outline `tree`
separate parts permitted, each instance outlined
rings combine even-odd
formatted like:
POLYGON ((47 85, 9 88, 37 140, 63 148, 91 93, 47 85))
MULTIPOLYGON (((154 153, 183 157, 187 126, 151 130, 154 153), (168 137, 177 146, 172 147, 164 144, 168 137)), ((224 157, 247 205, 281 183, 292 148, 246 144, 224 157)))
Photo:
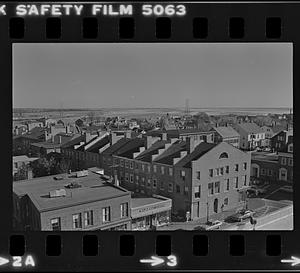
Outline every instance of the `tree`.
POLYGON ((27 179, 28 171, 29 168, 28 165, 22 165, 22 166, 18 168, 17 173, 15 173, 13 177, 13 181, 16 181, 23 180, 27 179))

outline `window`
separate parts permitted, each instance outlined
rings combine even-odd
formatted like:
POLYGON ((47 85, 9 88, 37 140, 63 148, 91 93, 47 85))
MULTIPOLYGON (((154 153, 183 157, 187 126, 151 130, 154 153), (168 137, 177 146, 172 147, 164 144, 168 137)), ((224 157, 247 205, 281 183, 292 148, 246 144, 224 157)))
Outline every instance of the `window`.
POLYGON ((145 165, 143 163, 141 166, 142 168, 143 173, 145 170, 145 165))
POLYGON ((226 174, 229 174, 229 166, 226 166, 226 174))
POLYGON ((124 160, 120 160, 120 163, 121 167, 124 167, 124 160))
POLYGON ((215 170, 216 176, 219 176, 220 175, 220 171, 219 168, 216 168, 215 170))
POLYGON ((59 231, 61 230, 60 217, 56 218, 54 218, 50 220, 51 226, 53 231, 59 231))
POLYGON ((121 218, 129 217, 128 216, 128 202, 124 203, 123 202, 120 206, 121 212, 121 218))
POLYGON ((261 174, 264 175, 266 175, 266 169, 262 168, 261 170, 261 174))
POLYGON ((173 174, 173 168, 169 168, 169 175, 172 176, 173 174))
POLYGON ((153 170, 156 174, 157 170, 157 166, 155 165, 153 165, 153 170))
POLYGON ((286 165, 286 158, 284 157, 282 157, 281 162, 282 165, 286 165))
POLYGON ((147 187, 151 187, 151 179, 148 179, 147 182, 147 187))
POLYGON ((128 173, 125 173, 125 180, 128 181, 129 179, 128 173))
POLYGON ((195 198, 200 198, 201 196, 201 186, 199 185, 200 186, 195 186, 194 188, 195 194, 195 198))
POLYGON ((215 182, 215 193, 220 193, 220 182, 218 181, 219 182, 215 182))
POLYGON ((133 183, 133 176, 134 175, 130 174, 130 182, 133 183))
POLYGON ((228 158, 228 154, 225 152, 221 153, 221 155, 219 157, 219 159, 228 158))
POLYGON ((235 184, 235 188, 238 188, 239 184, 238 186, 238 177, 236 177, 234 178, 235 184))
POLYGON ((77 213, 79 214, 73 214, 72 217, 73 223, 73 227, 74 229, 81 228, 82 226, 81 217, 81 213, 77 213))
POLYGON ((133 169, 133 162, 130 162, 130 169, 133 169))
POLYGON ((187 186, 185 186, 184 189, 184 195, 188 195, 188 190, 189 190, 187 186))
POLYGON ((184 178, 185 176, 185 171, 183 169, 181 172, 181 177, 184 178))
POLYGON ((180 193, 180 185, 176 185, 176 192, 179 193, 180 193))
POLYGON ((141 179, 141 185, 144 186, 145 184, 145 178, 143 176, 141 179))
POLYGON ((153 179, 153 188, 157 188, 157 179, 153 179))
POLYGON ((220 170, 220 175, 224 175, 224 167, 221 167, 220 170))
POLYGON ((227 206, 228 204, 228 198, 225 198, 224 201, 224 205, 227 206))
POLYGON ((245 161, 243 164, 243 169, 246 170, 247 168, 247 163, 245 161))
POLYGON ((152 172, 151 171, 151 168, 149 164, 147 168, 148 168, 148 173, 152 172))
POLYGON ((197 179, 200 180, 200 171, 197 171, 197 179))
POLYGON ((102 208, 102 221, 103 223, 108 222, 111 220, 111 214, 110 207, 106 207, 102 208))
POLYGON ((136 184, 139 184, 139 177, 140 176, 136 175, 136 181, 135 179, 136 184))
POLYGON ((273 170, 272 169, 268 169, 268 176, 272 176, 273 174, 273 170))
POLYGON ((239 170, 239 165, 237 164, 235 164, 234 170, 237 171, 239 170))
POLYGON ((228 191, 229 191, 230 184, 230 180, 229 179, 225 179, 225 190, 228 191))
POLYGON ((169 183, 168 186, 168 192, 173 192, 173 183, 169 183))
POLYGON ((291 152, 292 154, 293 150, 293 145, 291 144, 289 145, 288 146, 288 152, 291 152))
POLYGON ((161 166, 161 174, 164 174, 164 168, 165 167, 161 166))
POLYGON ((162 180, 160 183, 160 190, 164 190, 164 184, 162 180))
POLYGON ((208 193, 209 195, 213 195, 214 194, 214 190, 213 185, 214 187, 213 183, 208 183, 208 193))
POLYGON ((125 167, 128 168, 129 166, 129 162, 127 161, 125 161, 125 167))
POLYGON ((84 212, 84 224, 85 226, 89 226, 93 225, 93 211, 91 210, 89 211, 84 212))
POLYGON ((209 169, 209 176, 212 177, 213 177, 213 169, 209 169))
POLYGON ((139 164, 137 163, 135 163, 135 169, 138 170, 139 168, 139 164))
POLYGON ((289 166, 293 166, 293 158, 289 158, 288 164, 289 166))
POLYGON ((18 169, 18 163, 16 162, 14 164, 16 169, 17 167, 18 169))
POLYGON ((247 175, 242 176, 243 178, 243 185, 246 186, 247 186, 247 175))

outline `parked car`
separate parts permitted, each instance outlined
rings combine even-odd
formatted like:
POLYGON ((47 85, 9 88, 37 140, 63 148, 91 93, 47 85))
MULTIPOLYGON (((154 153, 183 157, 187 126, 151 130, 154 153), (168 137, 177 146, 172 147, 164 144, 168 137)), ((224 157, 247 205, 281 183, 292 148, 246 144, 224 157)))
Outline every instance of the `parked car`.
POLYGON ((221 221, 217 220, 215 220, 215 221, 207 223, 208 225, 207 224, 206 230, 212 230, 219 229, 220 227, 223 223, 221 221))
POLYGON ((239 213, 238 213, 231 215, 225 218, 224 221, 228 223, 233 223, 242 221, 241 220, 239 217, 239 213))
POLYGON ((251 188, 247 190, 247 197, 256 197, 257 195, 257 191, 255 189, 251 189, 251 188))
POLYGON ((256 191, 256 195, 267 193, 265 192, 267 191, 265 187, 264 188, 260 186, 261 187, 255 186, 257 185, 252 185, 250 189, 254 189, 252 190, 256 191))
POLYGON ((250 218, 254 213, 254 211, 250 210, 246 210, 242 212, 239 213, 242 214, 238 217, 242 220, 244 220, 250 218))
POLYGON ((291 193, 293 193, 293 187, 289 185, 288 185, 281 187, 280 190, 283 191, 291 193))

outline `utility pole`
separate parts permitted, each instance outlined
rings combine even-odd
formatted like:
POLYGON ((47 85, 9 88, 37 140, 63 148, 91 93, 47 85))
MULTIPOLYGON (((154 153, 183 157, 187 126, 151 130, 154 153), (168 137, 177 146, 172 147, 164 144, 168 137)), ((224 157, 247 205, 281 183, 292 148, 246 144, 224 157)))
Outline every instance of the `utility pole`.
POLYGON ((209 203, 207 200, 207 221, 206 221, 208 224, 209 220, 209 203))

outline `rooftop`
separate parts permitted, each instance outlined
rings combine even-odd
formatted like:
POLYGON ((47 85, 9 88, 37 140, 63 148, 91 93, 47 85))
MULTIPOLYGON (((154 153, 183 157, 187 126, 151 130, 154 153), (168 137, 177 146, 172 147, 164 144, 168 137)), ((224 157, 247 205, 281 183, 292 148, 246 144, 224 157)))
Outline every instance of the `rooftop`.
POLYGON ((246 122, 244 123, 240 123, 236 125, 242 128, 242 129, 248 133, 254 133, 254 134, 258 133, 262 133, 263 131, 256 123, 252 122, 246 122))
POLYGON ((144 151, 139 155, 135 158, 138 160, 144 161, 147 162, 151 162, 152 160, 152 155, 153 155, 157 154, 159 149, 161 149, 165 147, 165 144, 169 143, 169 141, 163 140, 158 140, 149 148, 144 151))
POLYGON ((38 158, 35 157, 31 158, 26 155, 20 155, 18 156, 13 156, 13 162, 29 162, 37 160, 38 158))
POLYGON ((131 200, 131 208, 135 208, 144 206, 149 205, 166 201, 168 201, 171 199, 166 198, 151 196, 153 197, 133 197, 131 200))
POLYGON ((238 137, 240 136, 238 132, 235 131, 232 127, 228 126, 220 126, 218 127, 213 127, 213 131, 214 130, 224 138, 238 137))
POLYGON ((30 180, 15 182, 13 182, 13 190, 15 194, 22 196, 27 194, 35 205, 38 210, 41 211, 56 210, 65 207, 76 206, 85 203, 89 203, 107 199, 109 199, 130 194, 131 193, 122 188, 105 181, 102 176, 91 171, 88 171, 88 176, 77 177, 73 174, 63 174, 44 177, 36 178, 30 180), (66 196, 56 197, 50 197, 48 192, 63 189, 66 191, 66 196), (81 187, 69 189, 64 186, 74 183, 81 185, 81 187))

